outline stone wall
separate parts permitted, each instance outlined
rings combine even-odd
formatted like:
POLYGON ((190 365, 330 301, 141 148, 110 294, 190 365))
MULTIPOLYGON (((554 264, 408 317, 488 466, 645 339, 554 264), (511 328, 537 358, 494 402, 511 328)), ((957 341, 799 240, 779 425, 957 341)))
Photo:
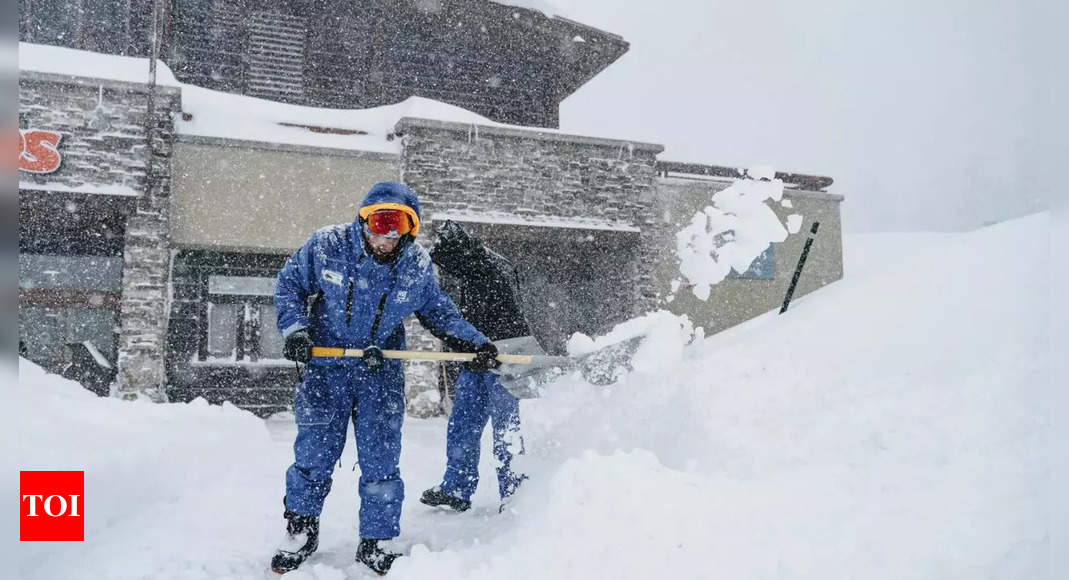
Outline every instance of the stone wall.
MULTIPOLYGON (((405 141, 401 161, 402 180, 416 190, 431 222, 436 213, 470 212, 483 215, 496 211, 538 224, 580 226, 588 219, 595 230, 599 221, 609 229, 617 225, 639 229, 642 239, 655 239, 663 226, 656 213, 656 155, 664 149, 662 145, 568 135, 558 133, 405 118, 395 128, 405 141)), ((634 289, 636 312, 651 304, 657 294, 651 278, 645 274, 657 257, 645 252, 639 258, 639 279, 634 289)))
POLYGON ((153 136, 150 143, 146 133, 150 94, 147 84, 24 71, 20 71, 19 128, 57 131, 63 136, 57 148, 62 160, 57 171, 40 174, 19 172, 19 189, 29 195, 56 193, 67 195, 105 195, 131 199, 124 238, 122 288, 119 308, 118 375, 119 394, 128 399, 144 394, 154 400, 163 400, 164 367, 163 348, 166 329, 169 257, 168 212, 170 185, 170 160, 174 139, 173 115, 180 109, 180 91, 172 87, 156 87, 153 106, 153 136))
MULTIPOLYGON (((148 161, 144 122, 147 106, 147 86, 133 83, 23 71, 19 73, 19 128, 55 131, 62 135, 58 148, 61 158, 59 169, 51 173, 39 174, 19 172, 19 190, 25 190, 130 196, 140 195, 145 189, 148 161)), ((177 106, 179 94, 177 89, 162 86, 159 90, 160 109, 168 113, 177 106)))
MULTIPOLYGON (((557 328, 560 336, 575 330, 598 332, 654 306, 657 288, 651 274, 657 258, 652 241, 665 235, 655 207, 656 155, 663 149, 661 145, 576 136, 553 132, 404 118, 394 130, 402 136, 401 179, 419 194, 425 221, 424 243, 433 242, 435 223, 449 218, 458 221, 516 264, 527 284, 524 301, 529 319, 540 328, 541 309, 560 309, 560 302, 546 302, 544 290, 570 288, 564 299, 583 298, 585 293, 598 294, 590 298, 588 307, 612 309, 588 318, 585 326, 557 328)), ((428 387, 428 371, 411 377, 414 392, 428 387)), ((421 345, 420 331, 415 328, 409 341, 421 345)), ((548 342, 559 348, 563 337, 551 335, 548 342)))
MULTIPOLYGON (((120 303, 119 366, 118 380, 120 397, 131 399, 144 395, 156 401, 165 401, 165 372, 164 347, 166 340, 169 294, 168 290, 170 261, 169 214, 171 179, 170 163, 175 139, 173 116, 181 108, 178 94, 157 92, 153 109, 151 145, 144 192, 138 197, 134 212, 128 218, 125 241, 122 298, 120 303)), ((147 106, 148 93, 141 95, 147 106)))

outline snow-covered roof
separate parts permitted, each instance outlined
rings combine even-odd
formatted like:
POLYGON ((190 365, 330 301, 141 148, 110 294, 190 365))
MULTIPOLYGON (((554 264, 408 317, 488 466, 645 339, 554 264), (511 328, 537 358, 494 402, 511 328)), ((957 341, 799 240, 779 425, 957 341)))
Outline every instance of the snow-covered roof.
MULTIPOLYGON (((181 88, 183 117, 176 120, 176 129, 179 134, 285 144, 391 153, 400 153, 401 142, 387 138, 402 117, 411 117, 483 125, 506 126, 460 107, 420 97, 411 97, 397 104, 364 109, 334 109, 295 105, 213 90, 179 82, 164 62, 158 61, 157 84, 181 88)), ((19 70, 139 83, 148 83, 148 59, 105 54, 54 46, 19 42, 19 70)))
MULTIPOLYGON (((149 60, 145 58, 130 57, 106 54, 48 45, 20 42, 18 52, 18 68, 21 70, 147 84, 149 80, 149 60)), ((169 86, 181 86, 164 62, 157 60, 156 81, 158 85, 169 86)))
POLYGON ((485 117, 456 106, 420 97, 411 97, 397 104, 364 109, 333 109, 293 105, 184 84, 182 88, 182 109, 192 118, 176 120, 176 129, 180 134, 323 147, 391 153, 399 153, 402 147, 399 139, 388 140, 397 122, 405 116, 486 125, 499 125, 485 117))
POLYGON ((640 228, 624 222, 591 218, 563 218, 555 216, 531 216, 492 211, 476 211, 469 212, 456 210, 454 211, 434 211, 430 216, 432 221, 441 221, 450 220, 471 223, 502 224, 527 226, 610 231, 623 232, 641 232, 640 228))
MULTIPOLYGON (((426 98, 413 96, 397 104, 361 109, 337 109, 296 105, 214 90, 179 82, 164 62, 158 61, 157 84, 181 88, 182 116, 175 121, 176 131, 182 135, 304 146, 399 154, 402 147, 400 139, 390 139, 401 118, 422 119, 511 129, 538 134, 565 134, 557 129, 537 128, 499 123, 460 107, 426 98)), ((97 53, 61 47, 19 42, 19 70, 139 83, 148 83, 148 59, 97 53)), ((515 2, 525 8, 553 9, 543 2, 515 2)))

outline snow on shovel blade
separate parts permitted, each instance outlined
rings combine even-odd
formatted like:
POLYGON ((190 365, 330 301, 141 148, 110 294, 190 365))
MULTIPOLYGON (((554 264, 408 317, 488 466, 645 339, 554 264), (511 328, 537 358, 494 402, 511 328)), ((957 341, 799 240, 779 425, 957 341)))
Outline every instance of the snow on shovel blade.
POLYGON ((589 383, 600 386, 612 384, 621 378, 633 369, 631 364, 632 358, 646 336, 639 336, 608 345, 579 357, 581 373, 584 378, 589 383))
POLYGON ((644 336, 639 336, 605 346, 589 353, 573 357, 534 355, 532 364, 505 364, 497 370, 502 385, 517 398, 535 398, 541 395, 542 388, 560 377, 578 371, 584 380, 595 385, 608 385, 618 380, 632 369, 630 362, 632 357, 639 347, 644 336))
POLYGON ((573 365, 572 359, 565 357, 535 357, 535 361, 530 364, 504 364, 494 372, 499 375, 499 383, 514 396, 521 399, 536 398, 541 395, 541 388, 545 385, 566 373, 565 369, 573 365))

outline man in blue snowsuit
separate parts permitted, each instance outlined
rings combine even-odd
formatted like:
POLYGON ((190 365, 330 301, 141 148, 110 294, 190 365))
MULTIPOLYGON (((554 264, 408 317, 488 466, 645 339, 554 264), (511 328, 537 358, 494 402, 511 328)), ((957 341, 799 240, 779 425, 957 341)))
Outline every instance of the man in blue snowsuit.
MULTIPOLYGON (((496 375, 465 364, 456 379, 456 397, 447 428, 447 464, 441 485, 425 490, 420 501, 430 506, 443 506, 462 512, 471 507, 470 499, 478 484, 481 435, 488 421, 492 424, 494 454, 497 460, 498 491, 503 505, 526 477, 511 470, 514 453, 523 453, 523 443, 520 434, 519 401, 504 388, 496 375)), ((521 308, 517 273, 511 263, 454 223, 446 221, 439 230, 437 242, 431 251, 431 256, 443 278, 443 287, 448 290, 464 317, 492 340, 508 345, 508 351, 541 351, 521 308)), ((474 346, 444 334, 416 315, 451 351, 470 351, 474 346)))
POLYGON ((349 420, 353 421, 361 473, 359 523, 361 540, 355 558, 383 575, 398 555, 384 550, 379 541, 397 537, 404 489, 399 470, 402 424, 405 408, 404 382, 401 361, 383 358, 382 350, 405 348, 404 318, 416 313, 437 332, 477 346, 475 366, 484 370, 498 366, 496 346, 462 317, 452 301, 434 279, 430 256, 413 240, 420 230, 420 211, 416 194, 402 183, 386 182, 375 185, 367 194, 353 223, 319 229, 288 261, 279 273, 275 299, 279 328, 285 339, 285 357, 306 364, 304 377, 295 394, 294 413, 298 429, 294 447, 295 461, 286 472, 285 514, 288 535, 272 560, 272 568, 280 574, 297 568, 318 546, 318 518, 331 485, 333 469, 343 450, 349 420), (313 358, 313 346, 364 349, 364 358, 313 358))

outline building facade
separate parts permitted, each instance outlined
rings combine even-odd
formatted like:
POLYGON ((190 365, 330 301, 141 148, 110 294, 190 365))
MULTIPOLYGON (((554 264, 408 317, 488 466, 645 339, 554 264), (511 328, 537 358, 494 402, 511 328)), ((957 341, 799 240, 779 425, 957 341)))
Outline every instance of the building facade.
MULTIPOLYGON (((593 334, 654 308, 676 310, 712 333, 778 306, 792 274, 804 236, 773 245, 751 270, 720 283, 705 303, 681 293, 670 303, 665 299, 676 275, 673 233, 734 177, 731 169, 673 164, 657 158, 663 146, 505 124, 446 106, 382 107, 317 116, 317 109, 278 105, 233 84, 218 92, 171 77, 161 62, 160 86, 134 80, 147 76, 146 60, 98 54, 74 71, 62 62, 87 58, 87 54, 24 42, 20 63, 20 339, 26 356, 54 370, 70 363, 69 344, 90 341, 115 366, 114 394, 171 401, 230 401, 264 416, 289 407, 297 378, 293 364, 283 359, 272 299, 275 277, 285 260, 317 228, 352 220, 363 194, 377 181, 401 180, 419 192, 424 214, 422 244, 432 244, 437 226, 451 219, 487 242, 518 267, 523 301, 539 340, 555 354, 573 332, 593 334)), ((839 197, 824 192, 832 180, 804 175, 780 175, 789 185, 792 212, 823 223, 797 294, 803 294, 842 277, 839 197)), ((407 366, 410 411, 422 414, 436 411, 438 367, 418 364, 407 366)), ((436 349, 439 345, 413 321, 407 325, 410 347, 436 349)), ((445 18, 457 7, 492 4, 484 18, 500 18, 498 3, 445 3, 435 18, 445 18)), ((553 125, 547 106, 528 106, 529 122, 553 125)), ((177 11, 231 5, 229 2, 169 3, 177 11)), ((211 85, 188 70, 173 74, 211 85)), ((168 37, 173 47, 186 41, 172 31, 168 37)))
POLYGON ((553 14, 486 0, 147 0, 20 0, 20 40, 119 55, 146 57, 151 54, 153 7, 160 55, 181 82, 217 90, 303 105, 343 108, 366 108, 396 103, 417 95, 460 106, 498 122, 527 126, 558 127, 560 102, 629 50, 629 44, 618 36, 553 14))
POLYGON ((67 344, 90 340, 98 350, 121 362, 127 379, 119 384, 139 385, 135 390, 162 401, 163 367, 158 356, 165 338, 167 314, 160 302, 167 294, 169 180, 173 114, 181 108, 179 90, 111 80, 59 76, 20 71, 19 226, 19 305, 20 341, 29 357, 54 367, 63 364, 67 344))

